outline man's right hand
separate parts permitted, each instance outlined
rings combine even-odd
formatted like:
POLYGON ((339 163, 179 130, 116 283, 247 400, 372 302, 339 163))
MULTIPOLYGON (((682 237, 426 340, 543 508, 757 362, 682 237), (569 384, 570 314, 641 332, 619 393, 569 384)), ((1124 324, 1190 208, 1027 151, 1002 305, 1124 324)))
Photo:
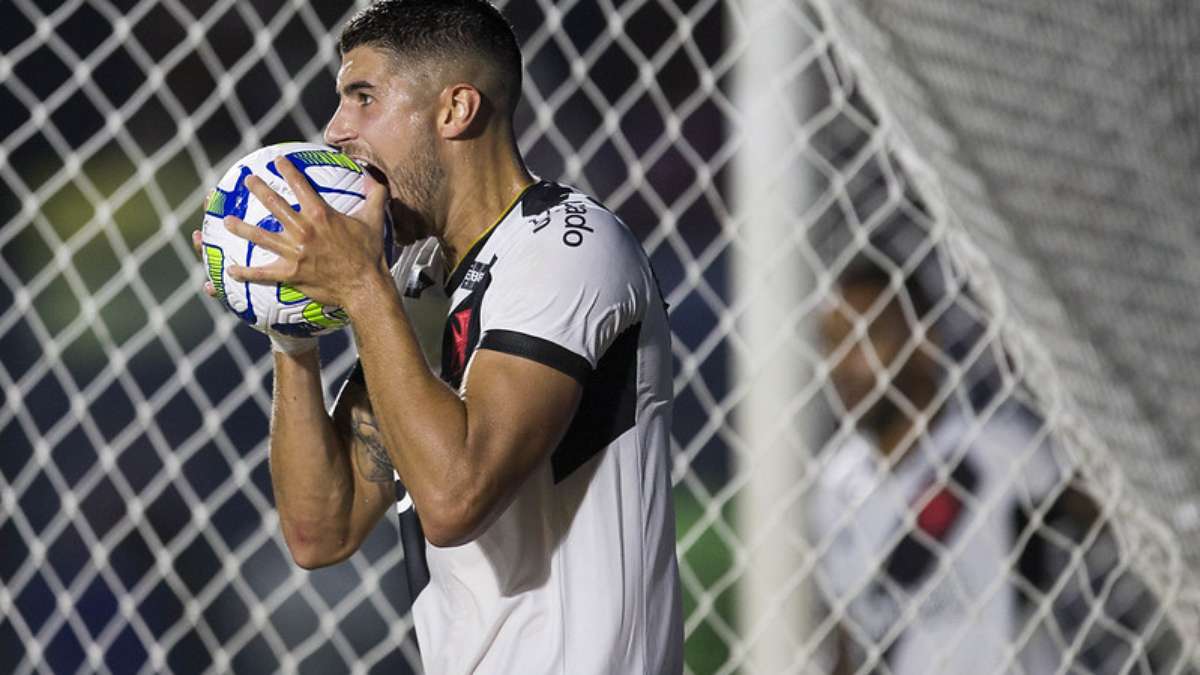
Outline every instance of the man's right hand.
MULTIPOLYGON (((203 262, 202 233, 200 230, 192 230, 192 244, 198 260, 203 262)), ((210 297, 216 297, 216 291, 214 286, 208 277, 206 271, 205 280, 202 287, 204 293, 210 297)))
MULTIPOLYGON (((272 351, 293 355, 297 355, 317 349, 317 338, 293 337, 271 333, 267 335, 271 341, 272 351)), ((199 260, 203 263, 202 234, 200 230, 192 230, 192 237, 193 248, 199 260)), ((216 290, 210 278, 208 278, 206 269, 205 274, 205 280, 202 286, 203 292, 211 298, 216 298, 216 290)))

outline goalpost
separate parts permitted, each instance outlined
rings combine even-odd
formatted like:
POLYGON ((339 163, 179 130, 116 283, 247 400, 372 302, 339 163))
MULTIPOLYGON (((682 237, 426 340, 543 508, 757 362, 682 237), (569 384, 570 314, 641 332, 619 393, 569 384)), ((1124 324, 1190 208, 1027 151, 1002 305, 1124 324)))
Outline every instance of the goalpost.
POLYGON ((726 226, 731 230, 729 312, 744 345, 733 350, 733 381, 752 383, 737 402, 733 426, 738 437, 736 470, 726 488, 736 490, 736 527, 743 554, 739 562, 738 633, 734 658, 746 672, 782 673, 812 658, 807 613, 811 584, 805 571, 814 553, 805 535, 803 493, 806 463, 813 460, 818 442, 817 421, 806 403, 819 389, 813 307, 818 296, 808 247, 796 222, 803 222, 817 195, 816 169, 803 160, 810 140, 794 121, 812 118, 820 88, 807 69, 819 56, 812 43, 818 29, 797 3, 769 0, 726 4, 726 24, 743 23, 752 40, 731 39, 729 49, 742 51, 731 72, 734 116, 727 133, 741 147, 730 161, 732 169, 728 191, 732 214, 726 226), (789 176, 786 181, 764 179, 770 176, 789 176))
MULTIPOLYGON (((644 242, 671 308, 676 396, 672 446, 688 673, 829 672, 840 654, 855 672, 881 670, 970 557, 967 547, 921 534, 927 500, 898 506, 892 549, 911 534, 932 555, 931 583, 905 589, 887 576, 892 550, 863 556, 855 584, 832 579, 835 541, 873 528, 863 497, 832 519, 813 507, 820 485, 865 422, 837 402, 830 373, 850 344, 824 345, 815 326, 836 305, 838 276, 865 258, 886 271, 913 332, 939 336, 926 350, 946 373, 936 401, 967 421, 961 448, 1017 408, 1026 426, 1001 467, 985 476, 1018 498, 974 498, 945 465, 929 488, 951 494, 975 515, 967 524, 1014 517, 1012 544, 977 590, 952 595, 976 619, 999 597, 1016 596, 1005 670, 1031 673, 1031 654, 1052 655, 1051 673, 1196 673, 1200 661, 1200 352, 1200 243, 1194 230, 1197 196, 1200 12, 1186 2, 922 0, 510 0, 505 5, 528 63, 518 140, 535 172, 579 185, 611 206, 644 242), (872 627, 856 606, 867 592, 889 594, 893 617, 872 627), (922 314, 904 281, 914 278, 934 300, 922 314), (1034 475, 1042 452, 1053 452, 1059 470, 1034 475)), ((201 272, 188 242, 204 195, 230 162, 259 144, 317 137, 334 104, 337 29, 355 8, 350 2, 17 0, 0 8, 0 386, 0 659, 11 672, 420 672, 394 523, 386 522, 347 563, 309 574, 291 564, 277 529, 265 459, 271 368, 266 342, 199 294, 201 272)), ((332 390, 354 359, 345 334, 321 339, 326 381, 332 390)), ((895 395, 896 364, 878 364, 876 396, 895 395)), ((933 415, 913 414, 924 426, 915 443, 933 442, 933 415)), ((929 654, 933 673, 955 643, 929 654)), ((857 321, 860 339, 880 309, 857 321)))

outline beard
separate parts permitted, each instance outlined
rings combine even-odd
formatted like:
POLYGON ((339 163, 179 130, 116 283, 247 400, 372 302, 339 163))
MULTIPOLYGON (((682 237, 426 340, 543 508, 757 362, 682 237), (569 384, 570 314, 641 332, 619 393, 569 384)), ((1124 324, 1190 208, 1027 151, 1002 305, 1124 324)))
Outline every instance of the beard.
POLYGON ((445 182, 445 171, 438 161, 432 138, 425 138, 414 149, 409 158, 388 168, 388 174, 394 187, 390 204, 393 220, 401 230, 410 230, 415 239, 433 235, 433 218, 434 206, 445 182))

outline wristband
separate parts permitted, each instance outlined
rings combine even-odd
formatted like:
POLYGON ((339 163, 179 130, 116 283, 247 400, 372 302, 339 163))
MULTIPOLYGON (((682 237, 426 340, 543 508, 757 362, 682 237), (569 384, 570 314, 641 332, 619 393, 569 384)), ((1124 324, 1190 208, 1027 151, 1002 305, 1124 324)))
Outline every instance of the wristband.
POLYGON ((272 350, 276 352, 284 353, 295 356, 317 348, 319 340, 315 337, 296 337, 288 336, 272 332, 269 334, 272 350))

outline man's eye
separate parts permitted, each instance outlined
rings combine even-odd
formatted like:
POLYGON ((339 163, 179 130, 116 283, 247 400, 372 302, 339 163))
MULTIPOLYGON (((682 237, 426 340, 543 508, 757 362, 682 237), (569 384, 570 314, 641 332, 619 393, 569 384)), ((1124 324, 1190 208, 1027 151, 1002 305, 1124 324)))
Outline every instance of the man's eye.
POLYGON ((360 105, 364 106, 369 104, 373 102, 373 98, 369 95, 365 94, 359 94, 359 99, 360 105))

